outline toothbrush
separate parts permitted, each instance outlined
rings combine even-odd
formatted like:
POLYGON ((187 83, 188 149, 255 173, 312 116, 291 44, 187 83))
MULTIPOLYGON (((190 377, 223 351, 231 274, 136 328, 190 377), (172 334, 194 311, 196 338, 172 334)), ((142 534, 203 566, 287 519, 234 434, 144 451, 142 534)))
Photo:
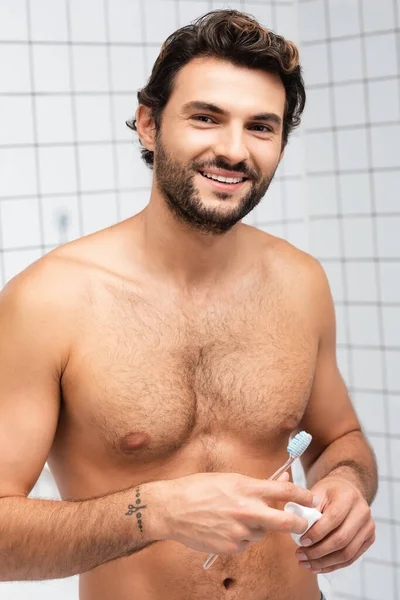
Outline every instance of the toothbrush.
MULTIPOLYGON (((312 435, 304 431, 301 431, 288 443, 287 450, 289 454, 289 458, 284 465, 277 470, 272 476, 268 478, 268 481, 276 480, 280 475, 288 469, 295 460, 301 456, 308 447, 312 440, 312 435)), ((219 555, 211 553, 208 557, 203 566, 204 569, 209 569, 216 561, 219 555)))

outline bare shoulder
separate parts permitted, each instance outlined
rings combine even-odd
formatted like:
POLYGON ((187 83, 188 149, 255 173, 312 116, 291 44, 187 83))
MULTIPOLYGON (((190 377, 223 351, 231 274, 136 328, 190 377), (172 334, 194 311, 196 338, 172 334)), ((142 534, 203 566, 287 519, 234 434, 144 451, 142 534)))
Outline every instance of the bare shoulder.
POLYGON ((265 268, 267 275, 267 279, 272 277, 274 281, 278 283, 280 289, 285 290, 285 296, 289 298, 304 312, 312 312, 314 318, 322 316, 328 311, 332 311, 332 300, 330 288, 326 274, 321 264, 316 258, 294 246, 285 240, 263 231, 252 228, 254 239, 257 238, 256 243, 262 245, 265 268))

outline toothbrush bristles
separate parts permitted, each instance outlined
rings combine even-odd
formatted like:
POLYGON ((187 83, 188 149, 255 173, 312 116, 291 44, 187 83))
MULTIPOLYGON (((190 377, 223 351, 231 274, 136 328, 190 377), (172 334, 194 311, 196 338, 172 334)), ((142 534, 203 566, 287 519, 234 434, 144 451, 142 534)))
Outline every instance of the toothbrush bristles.
POLYGON ((302 455, 312 441, 312 437, 308 432, 302 431, 297 434, 290 442, 287 447, 287 450, 290 455, 297 458, 302 455))

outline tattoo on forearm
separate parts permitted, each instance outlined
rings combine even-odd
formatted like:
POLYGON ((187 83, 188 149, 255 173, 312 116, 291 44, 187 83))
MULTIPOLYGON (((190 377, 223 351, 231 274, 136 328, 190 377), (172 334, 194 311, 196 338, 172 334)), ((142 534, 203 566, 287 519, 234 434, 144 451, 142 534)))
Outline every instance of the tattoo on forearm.
POLYGON ((147 505, 141 505, 140 494, 140 486, 136 488, 136 506, 132 504, 128 505, 128 512, 124 514, 126 514, 126 516, 131 516, 132 514, 136 514, 139 529, 143 532, 143 524, 142 515, 141 511, 146 508, 147 508, 147 505))

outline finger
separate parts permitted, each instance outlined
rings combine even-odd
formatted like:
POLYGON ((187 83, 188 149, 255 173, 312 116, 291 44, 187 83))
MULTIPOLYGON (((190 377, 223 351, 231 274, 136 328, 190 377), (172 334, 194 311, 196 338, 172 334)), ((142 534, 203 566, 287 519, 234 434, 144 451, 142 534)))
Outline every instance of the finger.
POLYGON ((333 566, 329 567, 325 567, 318 571, 322 574, 333 572, 351 565, 363 555, 369 548, 373 544, 375 540, 375 535, 365 541, 357 553, 353 557, 353 558, 343 563, 337 564, 333 566))
MULTIPOLYGON (((370 519, 365 519, 364 514, 359 511, 353 509, 341 525, 330 533, 318 543, 318 542, 311 546, 298 550, 296 554, 303 552, 306 556, 308 560, 315 560, 332 553, 347 547, 357 535, 361 531, 365 531, 366 521, 370 524, 370 519)), ((312 537, 315 533, 310 529, 307 533, 306 537, 312 537)))
POLYGON ((308 525, 308 521, 303 518, 286 511, 276 509, 263 505, 259 510, 255 509, 245 515, 241 514, 241 521, 247 525, 251 531, 263 530, 263 538, 268 530, 277 531, 285 533, 293 533, 300 534, 305 531, 308 525))
POLYGON ((291 501, 307 507, 314 507, 312 491, 305 488, 300 487, 289 481, 277 481, 270 481, 262 482, 259 487, 254 486, 254 492, 258 497, 267 502, 287 502, 291 501))
POLYGON ((277 481, 289 481, 290 479, 289 473, 286 471, 282 473, 281 474, 276 480, 277 481))
POLYGON ((365 541, 370 539, 374 533, 374 525, 369 523, 359 531, 357 533, 350 541, 347 545, 318 559, 313 559, 309 556, 310 552, 307 552, 307 561, 305 561, 299 566, 304 566, 304 563, 306 562, 310 565, 311 571, 320 570, 340 564, 346 563, 353 559, 365 542, 365 541))
POLYGON ((328 534, 337 529, 344 521, 350 512, 352 507, 340 503, 336 503, 327 507, 322 516, 300 540, 302 546, 308 547, 319 542, 328 536, 328 534))

